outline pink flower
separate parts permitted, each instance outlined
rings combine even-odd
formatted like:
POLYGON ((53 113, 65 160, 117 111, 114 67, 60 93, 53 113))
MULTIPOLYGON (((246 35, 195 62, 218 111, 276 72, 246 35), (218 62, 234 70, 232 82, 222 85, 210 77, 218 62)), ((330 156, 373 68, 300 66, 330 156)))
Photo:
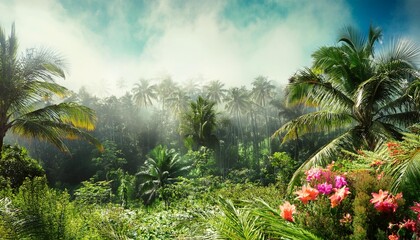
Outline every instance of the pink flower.
POLYGON ((346 223, 351 223, 352 221, 352 217, 350 213, 346 213, 348 214, 344 214, 343 218, 339 220, 341 225, 348 224, 346 223))
POLYGON ((346 185, 347 185, 347 183, 345 177, 339 175, 335 177, 335 187, 337 188, 341 188, 346 185))
POLYGON ((296 211, 295 205, 289 204, 291 203, 287 201, 282 205, 280 207, 281 212, 280 214, 282 218, 290 222, 294 222, 293 215, 296 211))
POLYGON ((402 198, 402 193, 399 193, 395 196, 391 195, 393 194, 388 194, 388 192, 381 189, 380 189, 378 193, 372 193, 373 198, 370 201, 379 212, 388 212, 392 211, 395 212, 398 207, 397 199, 398 200, 402 198))
POLYGON ((331 196, 329 197, 331 204, 331 208, 333 208, 337 206, 346 198, 349 193, 350 195, 349 188, 344 186, 342 188, 338 189, 334 188, 335 193, 331 196))
POLYGON ((329 183, 325 182, 321 184, 318 184, 317 188, 320 193, 326 195, 330 194, 332 190, 332 184, 327 184, 329 183))
POLYGON ((322 173, 322 169, 318 168, 312 168, 305 172, 305 173, 307 177, 306 178, 307 181, 310 182, 314 180, 320 180, 322 173))
POLYGON ((412 207, 410 207, 411 210, 418 214, 420 214, 420 203, 414 202, 416 204, 412 207))
POLYGON ((403 227, 413 232, 417 231, 416 230, 416 222, 414 220, 408 219, 410 220, 404 220, 404 223, 400 226, 403 227))

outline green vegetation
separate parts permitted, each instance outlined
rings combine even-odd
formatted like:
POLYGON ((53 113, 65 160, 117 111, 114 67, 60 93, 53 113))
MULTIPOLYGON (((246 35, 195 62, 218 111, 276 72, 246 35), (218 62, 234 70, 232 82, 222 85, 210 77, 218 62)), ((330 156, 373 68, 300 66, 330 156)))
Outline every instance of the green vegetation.
POLYGON ((262 75, 254 79, 251 91, 244 86, 225 89, 221 81, 213 81, 202 87, 193 81, 182 87, 168 77, 158 82, 143 79, 123 96, 99 99, 82 89, 76 94, 55 83, 56 79, 64 78, 63 61, 49 51, 35 50, 18 59, 16 39, 13 26, 11 36, 7 39, 0 30, 0 87, 8 90, 0 92, 0 135, 2 149, 0 163, 0 239, 397 239, 416 239, 420 237, 420 126, 419 72, 416 62, 420 56, 419 47, 407 41, 394 41, 389 48, 378 49, 377 43, 381 36, 380 29, 371 27, 365 38, 352 28, 345 28, 336 46, 319 48, 313 55, 313 66, 298 72, 284 89, 262 75), (46 140, 59 147, 55 149, 41 140, 46 140), (82 140, 88 140, 97 147, 87 144, 82 140))

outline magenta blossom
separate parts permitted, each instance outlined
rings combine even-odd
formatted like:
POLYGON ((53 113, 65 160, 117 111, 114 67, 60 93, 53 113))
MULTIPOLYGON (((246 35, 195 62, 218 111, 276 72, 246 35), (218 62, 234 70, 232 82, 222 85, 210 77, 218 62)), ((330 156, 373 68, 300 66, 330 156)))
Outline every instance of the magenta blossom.
POLYGON ((336 188, 340 188, 347 185, 347 183, 345 177, 339 175, 335 177, 335 186, 336 188))
POLYGON ((327 184, 329 183, 325 182, 321 184, 318 184, 317 188, 319 192, 325 195, 327 195, 331 193, 332 191, 332 184, 327 184))

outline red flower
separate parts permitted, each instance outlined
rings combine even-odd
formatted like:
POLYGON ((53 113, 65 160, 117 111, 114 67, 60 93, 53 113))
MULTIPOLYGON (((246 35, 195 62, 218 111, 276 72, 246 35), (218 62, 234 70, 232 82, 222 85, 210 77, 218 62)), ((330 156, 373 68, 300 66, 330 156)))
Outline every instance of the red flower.
POLYGON ((413 232, 417 231, 416 230, 416 222, 414 220, 408 219, 410 220, 404 220, 403 224, 400 226, 403 227, 413 232))
POLYGON ((282 205, 280 207, 281 212, 280 214, 282 218, 288 221, 292 222, 294 221, 293 216, 293 215, 296 211, 296 210, 295 206, 291 204, 287 201, 282 205))
POLYGON ((409 208, 415 212, 415 213, 420 214, 420 203, 414 202, 416 204, 412 207, 409 208))
POLYGON ((393 234, 388 236, 388 239, 391 240, 398 240, 399 238, 397 234, 396 236, 393 232, 393 234))
POLYGON ((294 193, 298 195, 298 197, 297 198, 302 201, 302 203, 306 204, 307 203, 311 200, 315 200, 317 198, 318 194, 319 193, 317 189, 313 188, 308 185, 304 186, 302 186, 302 190, 297 191, 294 193))

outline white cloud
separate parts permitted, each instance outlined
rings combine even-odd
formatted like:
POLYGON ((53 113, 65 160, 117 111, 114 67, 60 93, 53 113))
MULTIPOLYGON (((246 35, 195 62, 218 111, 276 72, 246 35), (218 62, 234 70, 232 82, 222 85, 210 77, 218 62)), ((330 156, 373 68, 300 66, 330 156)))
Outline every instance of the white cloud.
MULTIPOLYGON (((169 75, 176 81, 182 81, 194 78, 209 80, 219 79, 229 86, 238 85, 247 85, 257 76, 261 74, 275 80, 285 83, 290 75, 303 66, 310 64, 310 53, 319 46, 333 43, 338 29, 351 22, 351 17, 344 1, 309 1, 299 4, 295 2, 286 2, 294 8, 286 17, 261 18, 246 26, 240 26, 221 17, 226 1, 201 1, 181 2, 182 6, 177 6, 180 2, 170 1, 150 1, 146 7, 148 14, 139 17, 137 23, 128 23, 124 11, 127 7, 120 1, 109 2, 108 10, 114 17, 104 31, 89 30, 85 23, 91 16, 87 13, 82 13, 78 16, 69 16, 67 11, 55 0, 22 1, 0 2, 0 11, 3 27, 10 29, 5 25, 15 21, 22 49, 33 46, 48 46, 61 52, 70 63, 71 69, 70 75, 63 85, 75 90, 84 85, 97 94, 101 92, 120 93, 116 86, 119 79, 126 79, 128 88, 140 78, 154 78, 169 75), (113 51, 109 38, 117 34, 124 39, 133 36, 147 39, 143 52, 118 54, 118 51, 113 51), (130 28, 130 24, 139 24, 138 28, 130 28), (129 32, 135 29, 139 32, 129 32)), ((278 4, 287 4, 281 0, 278 4)))

